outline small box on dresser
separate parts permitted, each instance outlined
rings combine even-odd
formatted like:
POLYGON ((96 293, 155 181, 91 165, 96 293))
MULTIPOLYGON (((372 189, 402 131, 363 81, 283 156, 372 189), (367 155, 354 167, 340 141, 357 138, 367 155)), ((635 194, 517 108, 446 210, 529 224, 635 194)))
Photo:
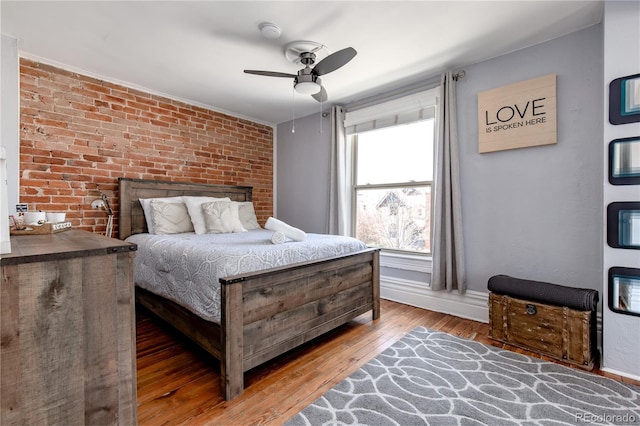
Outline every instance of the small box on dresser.
POLYGON ((554 284, 520 279, 501 275, 490 277, 488 286, 489 290, 489 337, 495 340, 542 354, 587 370, 593 370, 598 355, 596 331, 598 292, 594 290, 571 288, 554 284))
POLYGON ((12 253, 0 258, 2 274, 1 289, 1 368, 0 395, 2 425, 26 424, 95 425, 133 425, 137 424, 135 352, 135 322, 133 276, 133 259, 137 245, 78 230, 69 230, 64 233, 11 236, 12 253))

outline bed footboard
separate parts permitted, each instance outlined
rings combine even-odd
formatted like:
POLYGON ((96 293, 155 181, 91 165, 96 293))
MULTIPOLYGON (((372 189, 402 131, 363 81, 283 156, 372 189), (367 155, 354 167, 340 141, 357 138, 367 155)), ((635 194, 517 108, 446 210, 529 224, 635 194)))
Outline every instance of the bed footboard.
POLYGON ((221 337, 222 342, 221 371, 225 399, 230 400, 241 394, 244 389, 244 372, 347 322, 368 311, 372 311, 373 320, 380 316, 379 288, 379 249, 367 249, 353 254, 259 272, 229 277, 221 279, 222 297, 221 337))

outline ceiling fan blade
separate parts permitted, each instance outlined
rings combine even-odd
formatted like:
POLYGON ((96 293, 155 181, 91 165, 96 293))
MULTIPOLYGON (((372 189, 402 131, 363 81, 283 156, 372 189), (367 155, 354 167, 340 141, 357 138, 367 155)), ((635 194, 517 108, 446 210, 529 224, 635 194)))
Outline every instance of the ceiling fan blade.
POLYGON ((265 76, 276 77, 295 78, 296 76, 295 74, 291 74, 278 72, 265 71, 255 70, 244 70, 245 73, 250 74, 265 76))
POLYGON ((328 96, 326 91, 324 87, 322 86, 321 85, 321 90, 317 93, 312 95, 312 96, 316 101, 321 102, 325 102, 328 100, 328 96))
POLYGON ((312 73, 319 76, 332 72, 346 64, 355 57, 357 53, 355 49, 348 47, 332 54, 328 56, 322 60, 313 68, 312 73))

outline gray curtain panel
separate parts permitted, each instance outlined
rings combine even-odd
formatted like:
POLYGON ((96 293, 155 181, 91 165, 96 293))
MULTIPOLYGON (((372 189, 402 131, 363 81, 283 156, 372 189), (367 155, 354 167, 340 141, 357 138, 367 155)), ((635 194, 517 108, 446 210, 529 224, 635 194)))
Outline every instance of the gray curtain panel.
POLYGON ((449 292, 456 290, 462 295, 466 290, 462 225, 461 201, 459 167, 459 153, 457 133, 455 78, 450 70, 442 75, 441 80, 438 121, 438 138, 435 151, 434 202, 434 218, 432 255, 433 259, 431 281, 431 289, 436 291, 445 290, 449 292))
POLYGON ((347 168, 346 159, 346 138, 344 124, 345 113, 343 106, 333 106, 331 110, 331 141, 330 176, 329 199, 329 214, 327 228, 329 234, 340 235, 347 235, 347 203, 346 172, 347 168))

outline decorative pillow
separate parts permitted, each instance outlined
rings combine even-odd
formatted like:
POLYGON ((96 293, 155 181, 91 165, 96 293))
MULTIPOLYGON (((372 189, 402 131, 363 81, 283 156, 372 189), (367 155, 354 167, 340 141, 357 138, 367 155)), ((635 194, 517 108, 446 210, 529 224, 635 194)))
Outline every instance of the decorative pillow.
POLYGON ((191 232, 195 231, 189 215, 185 203, 167 202, 156 200, 150 202, 152 220, 155 234, 173 234, 191 232))
POLYGON ((157 198, 139 199, 145 216, 145 220, 147 224, 148 233, 153 234, 155 233, 154 224, 153 225, 150 203, 155 200, 164 202, 175 203, 183 203, 181 195, 176 197, 157 198))
POLYGON ((205 220, 202 208, 202 204, 217 201, 226 201, 230 202, 230 198, 220 198, 201 196, 183 196, 182 198, 186 205, 196 234, 203 234, 207 233, 206 228, 205 220))
POLYGON ((246 230, 250 230, 261 229, 261 228, 257 220, 253 204, 252 202, 233 202, 233 204, 237 205, 239 210, 239 218, 243 228, 246 230))
POLYGON ((204 216, 206 229, 206 233, 220 233, 243 232, 244 230, 241 225, 237 210, 232 207, 232 203, 229 201, 216 201, 202 204, 202 208, 204 216), (236 211, 234 215, 234 210, 236 211))
POLYGON ((239 207, 240 207, 238 203, 233 201, 231 203, 230 201, 230 206, 233 224, 234 229, 233 232, 247 232, 247 229, 244 228, 240 219, 239 207))

